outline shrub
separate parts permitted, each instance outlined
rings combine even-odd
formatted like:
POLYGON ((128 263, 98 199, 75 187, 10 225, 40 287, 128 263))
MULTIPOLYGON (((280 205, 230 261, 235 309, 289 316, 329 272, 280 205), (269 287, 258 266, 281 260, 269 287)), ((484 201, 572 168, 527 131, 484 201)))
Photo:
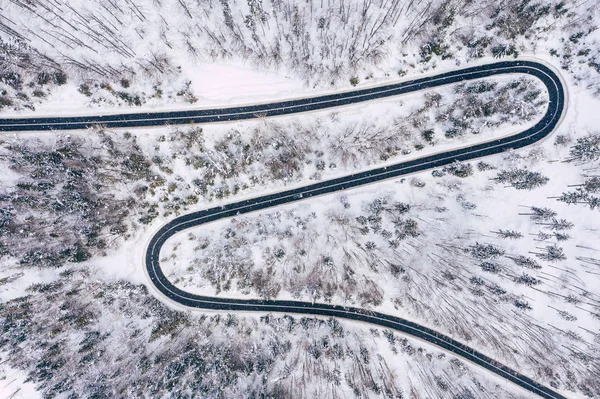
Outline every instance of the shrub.
POLYGON ((427 142, 431 144, 434 144, 434 140, 435 134, 433 130, 431 129, 427 129, 429 130, 426 130, 421 133, 421 137, 427 142))
POLYGON ((531 310, 532 308, 528 303, 527 301, 519 299, 515 299, 513 303, 515 307, 516 307, 522 310, 531 310))
POLYGON ((58 85, 62 85, 66 84, 67 80, 67 75, 62 71, 58 71, 53 74, 53 79, 54 83, 58 85))
POLYGON ((11 99, 4 95, 2 96, 0 96, 0 109, 5 108, 3 107, 8 107, 13 105, 13 103, 11 99))
POLYGON ((23 81, 21 75, 17 73, 11 72, 7 72, 0 74, 0 82, 4 83, 11 87, 15 90, 21 90, 22 88, 23 81))
POLYGON ((472 164, 468 163, 455 162, 443 168, 443 171, 451 174, 457 177, 464 178, 471 176, 473 173, 473 169, 472 164))
POLYGON ((78 91, 88 97, 92 95, 89 85, 85 84, 81 84, 78 89, 78 91))

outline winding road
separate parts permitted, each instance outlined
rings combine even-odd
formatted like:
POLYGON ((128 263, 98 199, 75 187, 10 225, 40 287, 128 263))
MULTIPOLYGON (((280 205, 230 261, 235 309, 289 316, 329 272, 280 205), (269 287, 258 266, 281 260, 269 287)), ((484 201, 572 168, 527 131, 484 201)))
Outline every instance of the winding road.
POLYGON ((474 363, 544 398, 565 398, 561 394, 469 347, 432 329, 398 317, 359 308, 297 301, 222 298, 201 296, 186 292, 174 286, 164 275, 159 262, 161 248, 170 237, 184 230, 210 222, 298 201, 311 197, 348 189, 379 181, 446 165, 455 161, 466 161, 531 145, 551 134, 560 122, 565 109, 565 90, 558 75, 551 69, 543 64, 531 61, 506 61, 467 68, 400 83, 329 95, 249 106, 174 112, 144 113, 79 117, 0 119, 0 131, 51 130, 81 129, 97 125, 108 127, 134 127, 231 121, 312 111, 383 98, 470 80, 505 74, 527 74, 539 79, 547 88, 549 95, 548 109, 542 119, 531 128, 511 136, 400 163, 277 193, 237 202, 181 216, 164 225, 151 239, 145 254, 146 271, 157 290, 172 301, 187 307, 228 311, 249 311, 274 312, 335 317, 364 322, 395 330, 428 342, 474 363))

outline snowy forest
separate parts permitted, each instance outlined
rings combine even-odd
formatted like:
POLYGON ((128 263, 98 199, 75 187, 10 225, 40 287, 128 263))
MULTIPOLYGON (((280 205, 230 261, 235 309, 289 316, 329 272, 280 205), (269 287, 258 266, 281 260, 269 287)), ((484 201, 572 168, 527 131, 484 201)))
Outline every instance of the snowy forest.
POLYGON ((597 95, 600 49, 596 32, 598 7, 595 1, 511 0, 499 2, 488 0, 429 0, 420 2, 405 0, 339 0, 295 2, 283 1, 143 0, 78 2, 66 0, 46 1, 5 0, 0 5, 0 110, 33 110, 55 99, 67 97, 69 102, 92 108, 118 106, 134 107, 167 103, 188 104, 202 100, 203 85, 196 85, 199 64, 237 62, 266 71, 275 71, 304 84, 306 89, 329 89, 419 73, 445 64, 454 66, 488 57, 501 58, 538 53, 549 56, 574 79, 574 84, 588 88, 597 95), (73 89, 60 91, 66 84, 73 89))
MULTIPOLYGON (((0 0, 0 118, 66 112, 144 111, 229 104, 236 96, 214 97, 207 82, 222 64, 236 67, 215 80, 215 87, 240 68, 252 71, 244 101, 271 101, 260 95, 260 86, 277 74, 282 81, 278 95, 286 98, 365 87, 497 60, 539 57, 559 69, 569 88, 569 109, 559 131, 532 147, 433 170, 185 230, 168 241, 160 257, 167 278, 185 291, 222 297, 292 299, 358 306, 406 318, 440 331, 572 398, 600 397, 600 116, 594 111, 600 104, 600 7, 595 1, 475 0, 329 0, 325 1, 101 0, 0 0)), ((215 398, 528 398, 533 396, 436 347, 389 330, 347 321, 277 314, 183 311, 161 301, 145 280, 141 256, 151 235, 174 216, 509 135, 533 126, 545 112, 549 96, 541 83, 529 76, 511 75, 458 84, 336 110, 244 122, 137 129, 94 129, 66 132, 0 134, 0 393, 9 398, 112 398, 116 397, 215 398)))

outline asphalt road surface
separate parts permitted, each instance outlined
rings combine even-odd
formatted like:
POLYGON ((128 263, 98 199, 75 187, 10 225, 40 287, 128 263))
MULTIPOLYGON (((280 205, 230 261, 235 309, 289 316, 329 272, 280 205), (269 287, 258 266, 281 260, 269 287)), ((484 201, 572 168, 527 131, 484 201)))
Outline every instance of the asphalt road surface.
POLYGON ((549 93, 549 104, 546 114, 535 126, 511 136, 355 174, 269 195, 237 202, 181 216, 162 227, 151 239, 145 257, 147 273, 157 289, 170 300, 187 307, 227 311, 255 311, 335 317, 364 322, 395 330, 426 341, 472 362, 544 398, 565 398, 558 393, 457 341, 431 329, 401 318, 364 309, 311 302, 252 299, 234 299, 199 296, 180 290, 169 281, 161 270, 159 260, 162 246, 174 234, 212 221, 287 204, 311 197, 348 189, 407 174, 443 166, 456 161, 466 161, 530 145, 549 135, 558 125, 565 108, 565 90, 558 76, 545 65, 530 61, 506 61, 458 70, 395 84, 323 96, 249 106, 176 112, 144 113, 79 117, 0 119, 0 131, 51 130, 81 129, 97 125, 108 127, 134 127, 231 121, 311 111, 388 97, 470 80, 515 73, 531 75, 542 81, 549 93))

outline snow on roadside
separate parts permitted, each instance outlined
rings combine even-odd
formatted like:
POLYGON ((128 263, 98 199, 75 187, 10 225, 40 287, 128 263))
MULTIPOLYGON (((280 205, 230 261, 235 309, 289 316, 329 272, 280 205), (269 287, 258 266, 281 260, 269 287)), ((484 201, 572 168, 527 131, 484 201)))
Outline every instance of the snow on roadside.
MULTIPOLYGON (((546 229, 532 223, 527 216, 518 216, 532 206, 545 206, 557 210, 558 216, 574 223, 575 227, 569 233, 572 239, 556 243, 563 247, 568 260, 566 274, 555 268, 564 269, 565 265, 542 262, 541 272, 522 270, 541 279, 543 283, 536 289, 481 272, 475 264, 466 263, 460 275, 484 277, 488 282, 508 288, 510 294, 527 301, 534 308, 525 314, 514 314, 519 323, 540 323, 550 338, 564 345, 571 345, 567 333, 574 330, 584 335, 584 343, 595 338, 577 327, 593 332, 598 330, 598 322, 589 314, 595 308, 584 306, 582 310, 548 294, 548 291, 585 298, 586 294, 597 299, 600 281, 577 264, 576 258, 580 256, 592 256, 586 247, 600 250, 596 245, 600 239, 597 212, 580 205, 568 205, 549 198, 568 190, 567 185, 581 183, 584 171, 581 166, 563 162, 568 156, 568 146, 555 146, 554 141, 558 135, 569 135, 573 140, 595 130, 600 123, 600 116, 593 111, 598 105, 598 101, 585 92, 571 93, 568 112, 562 126, 550 139, 529 148, 487 158, 483 161, 497 166, 497 171, 476 172, 474 177, 464 179, 434 178, 428 172, 413 176, 425 184, 424 188, 411 186, 409 176, 402 185, 399 180, 384 182, 346 192, 306 200, 301 203, 215 223, 186 231, 168 243, 163 252, 165 271, 175 272, 179 286, 189 291, 206 295, 216 295, 214 288, 198 279, 193 268, 181 273, 187 265, 192 265, 198 241, 189 241, 185 235, 221 237, 227 227, 242 236, 248 232, 243 226, 261 220, 272 224, 282 223, 288 211, 302 216, 314 212, 322 218, 343 195, 355 206, 389 195, 416 206, 419 211, 418 218, 427 244, 421 243, 417 253, 408 263, 410 267, 433 278, 437 275, 431 267, 443 267, 443 262, 432 266, 426 255, 436 253, 434 246, 446 242, 464 247, 478 242, 499 245, 510 255, 520 254, 536 258, 531 252, 540 252, 536 248, 546 245, 536 242, 538 231, 546 229), (520 191, 490 182, 500 169, 522 168, 539 172, 551 179, 547 185, 532 191, 520 191), (500 229, 515 230, 523 234, 523 238, 515 241, 501 240, 491 232, 500 229), (446 216, 435 217, 431 210, 436 203, 447 208, 446 216), (577 321, 567 326, 562 311, 575 315, 577 321), (568 275, 574 271, 578 280, 574 282, 568 275), (169 262, 174 244, 179 246, 169 262), (583 292, 575 287, 582 286, 583 292)), ((384 303, 375 309, 411 319, 434 328, 439 328, 439 321, 405 309, 393 302, 391 293, 402 291, 401 285, 369 271, 359 271, 378 282, 386 294, 384 303)), ((269 239, 262 241, 249 236, 249 240, 252 244, 250 257, 259 269, 266 270, 263 248, 274 248, 277 240, 269 239)), ((501 354, 498 348, 492 349, 478 337, 469 343, 485 353, 492 353, 516 368, 515 362, 501 354)), ((226 297, 257 297, 249 289, 237 290, 235 279, 230 290, 217 295, 226 297)), ((516 336, 504 342, 513 346, 526 355, 530 348, 516 336)), ((278 293, 277 298, 311 300, 307 295, 293 296, 285 289, 278 293)), ((528 375, 536 375, 537 369, 523 362, 518 362, 519 370, 528 375)), ((472 319, 475 323, 495 324, 493 312, 484 318, 472 319)), ((288 275, 277 271, 290 266, 276 264, 271 267, 275 276, 288 275)), ((462 299, 459 295, 449 307, 457 306, 470 295, 466 290, 462 299)), ((556 354, 568 358, 569 354, 557 344, 556 354)), ((333 303, 348 303, 339 295, 333 297, 333 303)), ((326 234, 317 230, 315 240, 323 240, 326 234)), ((327 230, 322 220, 316 229, 327 230)), ((504 319, 505 328, 511 324, 504 319)), ((470 341, 459 335, 458 339, 470 341)), ((384 246, 386 242, 374 242, 384 246)), ((518 333, 518 328, 509 334, 518 333)))

